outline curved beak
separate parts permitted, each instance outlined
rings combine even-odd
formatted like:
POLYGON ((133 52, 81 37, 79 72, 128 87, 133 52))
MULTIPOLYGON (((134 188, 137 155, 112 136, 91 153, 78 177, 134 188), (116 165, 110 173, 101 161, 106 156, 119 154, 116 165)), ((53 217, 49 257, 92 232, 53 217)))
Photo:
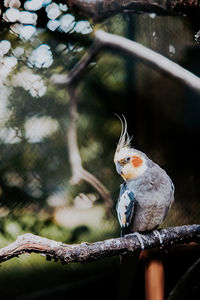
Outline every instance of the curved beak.
POLYGON ((118 162, 116 164, 116 169, 117 173, 121 175, 122 174, 122 170, 123 166, 118 162))

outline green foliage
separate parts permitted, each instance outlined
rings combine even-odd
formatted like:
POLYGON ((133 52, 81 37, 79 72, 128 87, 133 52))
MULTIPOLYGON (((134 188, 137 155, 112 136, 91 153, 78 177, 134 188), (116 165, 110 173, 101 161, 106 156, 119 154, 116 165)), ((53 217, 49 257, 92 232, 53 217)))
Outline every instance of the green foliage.
POLYGON ((65 242, 68 241, 71 235, 70 230, 54 223, 50 217, 50 216, 42 214, 36 214, 26 211, 18 216, 6 216, 0 218, 0 229, 1 227, 0 236, 0 245, 2 248, 5 244, 14 240, 20 235, 25 233, 30 232, 37 235, 45 236, 45 237, 65 242))

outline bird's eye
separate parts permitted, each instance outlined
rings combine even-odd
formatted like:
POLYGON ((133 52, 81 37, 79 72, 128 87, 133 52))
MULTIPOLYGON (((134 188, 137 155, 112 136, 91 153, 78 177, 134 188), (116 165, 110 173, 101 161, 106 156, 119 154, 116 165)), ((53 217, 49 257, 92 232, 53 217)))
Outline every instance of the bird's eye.
POLYGON ((125 158, 125 162, 129 162, 131 158, 130 156, 129 156, 125 158))

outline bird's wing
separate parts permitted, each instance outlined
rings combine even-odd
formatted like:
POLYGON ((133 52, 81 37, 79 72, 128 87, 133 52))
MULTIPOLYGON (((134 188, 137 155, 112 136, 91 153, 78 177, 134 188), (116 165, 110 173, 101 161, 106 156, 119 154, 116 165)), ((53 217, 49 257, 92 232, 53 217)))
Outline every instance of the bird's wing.
POLYGON ((126 228, 130 226, 131 224, 132 219, 134 211, 134 206, 135 200, 134 193, 128 189, 125 183, 122 185, 121 186, 120 193, 116 209, 117 210, 118 218, 120 225, 122 228, 126 228))

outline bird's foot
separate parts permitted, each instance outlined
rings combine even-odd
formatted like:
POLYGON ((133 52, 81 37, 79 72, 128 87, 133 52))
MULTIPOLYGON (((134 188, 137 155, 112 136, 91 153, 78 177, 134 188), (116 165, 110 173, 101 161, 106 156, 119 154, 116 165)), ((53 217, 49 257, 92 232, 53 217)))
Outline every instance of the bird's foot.
POLYGON ((143 235, 138 232, 131 233, 132 236, 136 236, 140 244, 141 250, 144 250, 145 246, 144 247, 144 242, 142 241, 147 241, 147 238, 143 235))
POLYGON ((161 246, 162 248, 163 241, 159 231, 158 230, 154 230, 153 233, 154 234, 156 238, 158 238, 161 246))

